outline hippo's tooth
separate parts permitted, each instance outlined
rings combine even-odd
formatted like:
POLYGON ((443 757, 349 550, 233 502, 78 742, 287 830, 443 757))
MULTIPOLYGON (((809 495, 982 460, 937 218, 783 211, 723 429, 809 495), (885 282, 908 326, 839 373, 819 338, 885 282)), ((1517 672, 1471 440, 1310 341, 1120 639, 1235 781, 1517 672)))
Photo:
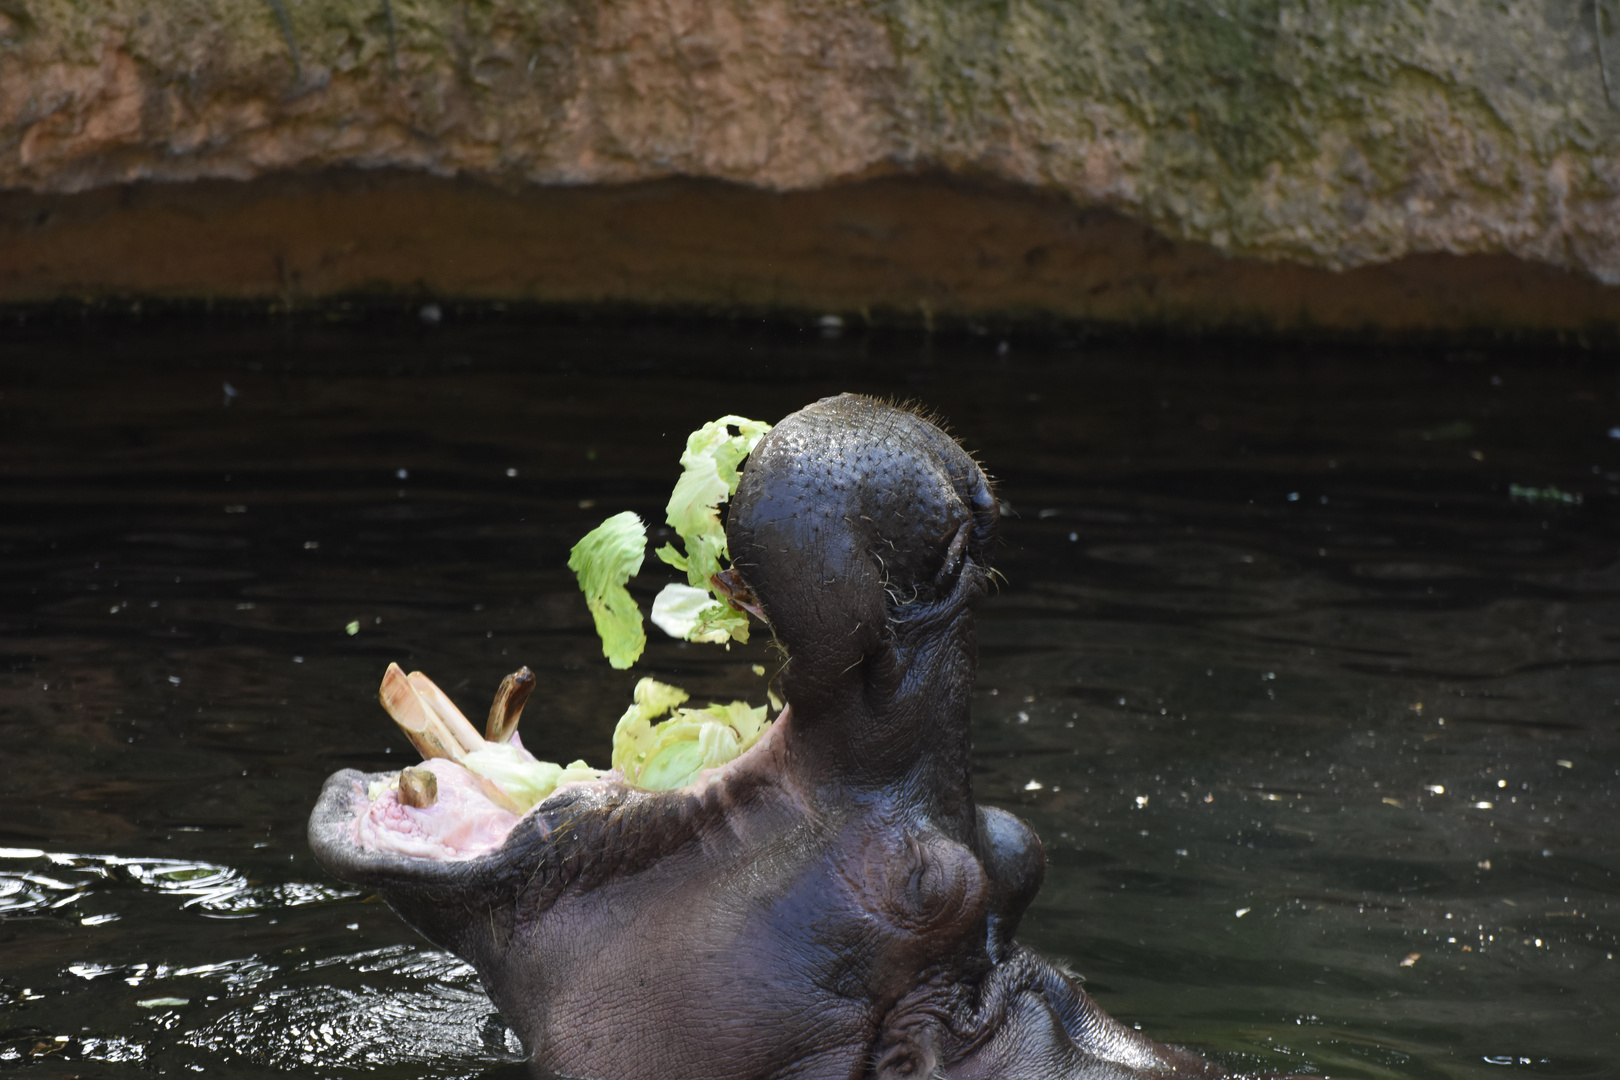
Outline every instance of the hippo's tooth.
POLYGON ((494 697, 488 716, 485 735, 488 742, 504 744, 516 728, 526 701, 534 689, 535 680, 531 670, 526 665, 503 679, 494 697))
MULTIPOLYGON (((425 759, 440 757, 465 765, 468 753, 473 749, 487 746, 468 721, 427 677, 418 672, 407 677, 397 664, 389 664, 379 691, 379 699, 391 717, 425 759)), ((473 772, 472 776, 490 800, 508 811, 521 814, 526 809, 494 781, 473 772)))
POLYGON ((437 778, 430 769, 412 766, 402 770, 399 777, 398 790, 398 801, 404 805, 423 809, 433 806, 437 799, 438 793, 437 778))
POLYGON ((710 583, 716 594, 722 596, 736 609, 752 614, 764 622, 769 622, 754 596, 743 582, 741 577, 734 568, 711 575, 710 583))
POLYGON ((420 671, 409 674, 409 682, 431 712, 435 713, 455 740, 468 752, 483 748, 485 742, 465 716, 437 686, 420 671))
POLYGON ((418 751, 426 759, 441 757, 459 761, 466 755, 461 744, 450 733, 435 711, 430 708, 397 664, 390 663, 379 689, 379 701, 418 751))

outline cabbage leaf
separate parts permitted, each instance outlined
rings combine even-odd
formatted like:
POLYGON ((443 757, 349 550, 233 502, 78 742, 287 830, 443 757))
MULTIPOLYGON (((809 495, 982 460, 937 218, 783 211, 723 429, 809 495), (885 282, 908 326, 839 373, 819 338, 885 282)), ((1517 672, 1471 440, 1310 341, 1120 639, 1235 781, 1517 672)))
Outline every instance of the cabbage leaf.
POLYGON ((467 754, 461 763, 469 770, 496 783, 525 811, 546 798, 562 784, 599 779, 605 771, 589 767, 582 759, 564 766, 553 762, 539 761, 511 744, 489 743, 467 754))
POLYGON ((572 549, 567 565, 575 573, 602 642, 604 655, 615 669, 628 669, 641 655, 647 645, 640 608, 625 588, 626 581, 640 571, 644 558, 646 543, 646 527, 635 513, 626 511, 611 517, 585 535, 572 549))
POLYGON ((741 700, 694 709, 678 707, 689 698, 684 690, 644 677, 635 688, 633 703, 620 719, 613 738, 613 767, 621 772, 627 784, 648 790, 670 790, 686 786, 703 770, 724 765, 750 748, 768 727, 765 706, 751 707, 741 700), (651 722, 668 711, 671 717, 656 724, 651 722))
POLYGON ((673 636, 701 642, 726 643, 733 639, 748 642, 748 617, 715 592, 711 580, 730 558, 725 535, 717 508, 734 495, 740 482, 740 464, 772 426, 732 414, 703 425, 689 436, 681 460, 683 469, 666 508, 666 520, 683 542, 684 553, 667 543, 654 552, 661 561, 687 574, 688 588, 708 593, 710 602, 697 606, 695 597, 675 585, 665 587, 654 607, 667 618, 654 622, 673 636))

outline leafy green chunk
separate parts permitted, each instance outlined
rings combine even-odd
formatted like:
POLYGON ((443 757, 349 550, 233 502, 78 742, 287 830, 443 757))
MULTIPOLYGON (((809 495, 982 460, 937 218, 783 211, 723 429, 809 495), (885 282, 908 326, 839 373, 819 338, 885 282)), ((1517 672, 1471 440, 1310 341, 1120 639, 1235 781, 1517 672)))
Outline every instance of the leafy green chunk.
POLYGON ((748 642, 748 618, 715 593, 710 579, 721 571, 730 554, 717 508, 735 494, 740 480, 740 464, 772 426, 731 414, 704 425, 690 435, 681 458, 683 469, 668 504, 666 520, 683 542, 684 554, 669 543, 654 552, 661 561, 687 574, 689 586, 667 586, 654 605, 654 623, 672 635, 694 641, 725 643, 732 639, 748 642), (682 590, 702 590, 710 596, 709 602, 698 606, 695 596, 682 590))
POLYGON ((697 642, 725 644, 734 636, 746 643, 747 637, 746 617, 742 621, 740 632, 735 633, 727 621, 727 614, 740 615, 707 590, 674 583, 668 585, 655 597, 650 618, 652 622, 671 636, 697 642))
POLYGON ((571 782, 597 780, 604 774, 604 770, 591 768, 581 759, 564 766, 548 761, 537 761, 510 744, 487 743, 484 747, 467 754, 462 763, 471 771, 493 781, 525 810, 545 799, 560 785, 571 782))
POLYGON ((640 609, 624 587, 629 578, 639 573, 644 559, 646 540, 645 526, 635 513, 627 511, 611 517, 585 535, 571 550, 568 567, 575 572, 603 644, 603 653, 615 669, 627 669, 641 656, 646 644, 640 609))
POLYGON ((724 765, 750 748, 768 726, 765 706, 753 708, 740 701, 692 709, 678 707, 689 697, 683 690, 644 677, 635 688, 634 702, 620 719, 613 738, 613 767, 621 771, 627 784, 649 790, 669 790, 686 786, 703 770, 724 765), (670 718, 654 725, 651 720, 670 711, 670 718))

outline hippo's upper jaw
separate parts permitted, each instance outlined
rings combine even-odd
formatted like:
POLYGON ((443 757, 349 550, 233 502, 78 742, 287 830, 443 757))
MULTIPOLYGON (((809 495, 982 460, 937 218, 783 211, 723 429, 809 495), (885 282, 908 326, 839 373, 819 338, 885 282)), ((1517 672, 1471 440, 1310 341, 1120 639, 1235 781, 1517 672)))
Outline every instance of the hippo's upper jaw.
POLYGON ((790 657, 781 679, 790 706, 746 754, 677 791, 644 792, 611 775, 560 789, 524 815, 501 819, 445 771, 446 813, 427 843, 414 816, 368 788, 373 779, 351 771, 330 778, 309 824, 314 853, 337 877, 374 888, 423 935, 469 960, 542 1073, 615 1080, 643 1077, 1202 1077, 1220 1074, 1195 1057, 1154 1043, 1102 1015, 1067 975, 1011 942, 1011 934, 1038 887, 1045 862, 1036 837, 1012 815, 974 805, 969 766, 968 707, 976 659, 971 606, 984 589, 997 505, 982 470, 926 419, 863 397, 840 395, 785 418, 751 454, 726 526, 736 573, 790 657))

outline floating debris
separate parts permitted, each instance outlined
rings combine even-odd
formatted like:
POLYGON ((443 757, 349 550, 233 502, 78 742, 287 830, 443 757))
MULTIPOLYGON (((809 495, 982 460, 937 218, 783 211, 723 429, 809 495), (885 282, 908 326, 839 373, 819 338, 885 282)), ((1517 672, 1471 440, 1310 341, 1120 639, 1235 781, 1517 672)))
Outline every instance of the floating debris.
POLYGON ((1511 484, 1509 490, 1510 500, 1538 504, 1578 506, 1583 504, 1583 494, 1576 492, 1567 492, 1552 486, 1541 488, 1515 484, 1511 484))
POLYGON ((1466 420, 1458 420, 1420 432, 1421 439, 1425 441, 1459 441, 1469 439, 1476 434, 1476 427, 1466 420))
POLYGON ((1403 968, 1413 967, 1420 958, 1421 954, 1414 952, 1408 954, 1399 962, 1399 966, 1403 968))

